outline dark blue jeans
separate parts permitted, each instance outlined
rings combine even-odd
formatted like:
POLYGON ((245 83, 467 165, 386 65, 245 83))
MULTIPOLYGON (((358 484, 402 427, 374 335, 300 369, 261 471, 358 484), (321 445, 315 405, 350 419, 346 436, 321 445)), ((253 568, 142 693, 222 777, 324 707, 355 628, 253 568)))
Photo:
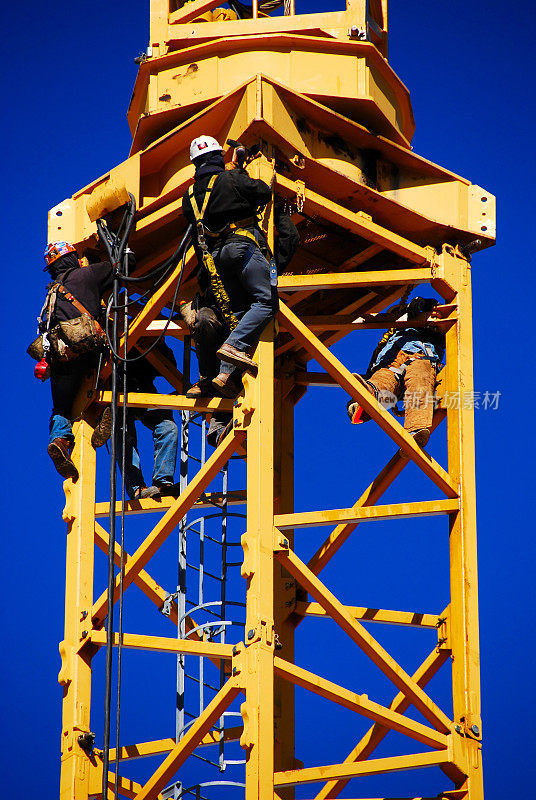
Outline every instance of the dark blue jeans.
MULTIPOLYGON (((127 495, 132 499, 137 489, 147 485, 143 477, 137 443, 135 420, 139 419, 145 427, 152 431, 154 446, 154 465, 152 483, 158 485, 173 484, 176 461, 178 441, 178 428, 175 422, 171 411, 157 409, 153 410, 138 409, 134 412, 130 410, 127 415, 125 484, 127 495)), ((119 449, 118 454, 119 465, 121 465, 121 430, 119 430, 118 445, 119 449)))
MULTIPOLYGON (((224 342, 242 351, 246 351, 257 345, 261 334, 268 323, 276 316, 278 309, 278 297, 277 288, 270 285, 270 265, 259 249, 253 242, 236 238, 225 243, 213 252, 216 267, 229 297, 231 308, 238 321, 237 325, 224 342)), ((230 371, 235 368, 222 361, 222 371, 230 371)))

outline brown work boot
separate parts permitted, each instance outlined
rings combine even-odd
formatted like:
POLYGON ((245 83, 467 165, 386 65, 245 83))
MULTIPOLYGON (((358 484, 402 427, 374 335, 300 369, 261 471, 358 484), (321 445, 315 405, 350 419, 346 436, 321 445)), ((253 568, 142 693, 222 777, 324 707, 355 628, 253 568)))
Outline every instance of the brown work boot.
POLYGON ((214 448, 218 447, 225 437, 230 433, 233 428, 233 419, 231 418, 226 425, 217 423, 211 428, 212 420, 207 435, 207 443, 214 448))
POLYGON ((258 371, 258 366, 255 361, 248 356, 246 352, 240 350, 224 342, 219 349, 216 354, 219 359, 249 372, 255 376, 258 371))
POLYGON ((220 372, 212 381, 212 385, 214 390, 224 397, 233 399, 236 398, 243 388, 241 380, 236 377, 234 373, 226 373, 220 372))
POLYGON ((96 449, 102 446, 110 439, 112 427, 112 418, 111 407, 107 406, 104 409, 95 427, 91 437, 91 444, 96 449))
POLYGON ((426 446, 430 437, 430 428, 422 428, 409 432, 414 439, 416 444, 423 448, 426 446))
POLYGON ((190 399, 196 399, 200 398, 215 397, 216 391, 210 378, 201 378, 196 383, 191 386, 185 394, 186 397, 190 399))
MULTIPOLYGON (((429 428, 423 428, 408 432, 413 438, 415 442, 419 447, 424 448, 428 441, 430 437, 431 432, 429 428)), ((399 455, 404 458, 408 458, 406 454, 401 448, 399 451, 399 455)))
POLYGON ((52 460, 57 471, 65 479, 71 478, 74 482, 78 480, 79 474, 77 469, 70 456, 70 452, 74 443, 67 438, 57 437, 47 446, 47 451, 52 460))

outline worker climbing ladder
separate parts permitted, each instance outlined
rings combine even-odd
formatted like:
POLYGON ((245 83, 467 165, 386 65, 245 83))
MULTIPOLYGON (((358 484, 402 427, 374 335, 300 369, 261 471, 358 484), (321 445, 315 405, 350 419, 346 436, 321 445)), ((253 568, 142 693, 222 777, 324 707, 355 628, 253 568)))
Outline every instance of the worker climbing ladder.
MULTIPOLYGON (((49 240, 67 238, 90 257, 95 247, 96 220, 103 218, 113 228, 130 193, 136 201, 136 228, 129 243, 138 257, 134 277, 141 279, 129 300, 133 304, 127 339, 119 343, 129 351, 163 333, 181 343, 190 333, 174 312, 177 298, 195 288, 195 253, 184 245, 181 260, 170 259, 186 231, 180 202, 194 176, 187 155, 191 139, 204 133, 261 148, 247 170, 269 184, 275 169, 274 199, 290 208, 301 235, 300 250, 279 280, 280 316, 265 329, 254 357, 259 367, 236 401, 184 397, 189 381, 155 351, 147 355, 169 384, 168 394, 128 393, 126 407, 170 409, 198 420, 218 410, 233 414, 233 429, 198 467, 183 475, 178 496, 115 504, 95 499, 96 453, 90 444, 99 409, 113 400, 107 382, 111 364, 103 364, 96 393, 89 384, 78 399, 73 458, 81 477, 65 483, 65 520, 68 523, 65 640, 60 645, 63 689, 61 800, 88 800, 106 794, 144 799, 178 795, 204 783, 197 756, 221 763, 221 717, 228 711, 239 710, 241 719, 231 724, 245 760, 245 787, 232 789, 247 800, 292 799, 296 790, 318 798, 338 797, 349 781, 356 796, 362 795, 358 778, 414 770, 415 792, 420 792, 419 768, 436 767, 444 798, 482 800, 473 409, 447 399, 472 392, 471 254, 494 243, 494 196, 415 154, 410 148, 414 125, 409 94, 387 61, 387 1, 349 0, 345 10, 297 15, 293 3, 285 4, 283 16, 272 15, 275 6, 255 2, 250 10, 238 2, 218 10, 217 0, 152 0, 150 45, 142 61, 128 115, 133 137, 131 157, 49 212, 49 240), (382 327, 375 317, 402 297, 408 286, 431 287, 441 300, 432 320, 446 334, 446 365, 440 375, 433 437, 444 437, 449 463, 442 464, 424 451, 334 354, 333 345, 350 333, 382 327), (347 605, 323 573, 363 522, 443 516, 449 540, 450 596, 444 598, 444 608, 428 613, 347 605), (125 722, 119 749, 110 745, 104 772, 103 735, 91 702, 92 681, 103 681, 99 651, 108 644, 122 650, 153 650, 155 660, 170 652, 180 660, 209 659, 222 679, 173 736, 167 727, 158 738, 131 741, 125 722), (342 388, 392 442, 392 455, 379 472, 357 490, 351 506, 294 512, 294 418, 304 394, 342 388), (152 564, 174 552, 174 563, 191 557, 175 543, 205 536, 197 523, 203 509, 226 501, 214 481, 235 453, 244 484, 233 487, 233 503, 245 503, 246 523, 241 527, 241 597, 246 615, 228 636, 210 636, 207 614, 189 608, 179 579, 177 597, 153 573, 152 564), (379 702, 358 675, 341 673, 336 683, 323 674, 321 660, 306 667, 295 638, 296 627, 319 624, 319 617, 341 631, 393 686, 392 700, 379 702), (355 713, 371 722, 359 741, 340 741, 345 754, 337 763, 325 763, 321 745, 302 763, 300 720, 295 717, 295 686, 355 713), (120 598, 118 567, 123 556, 122 589, 126 599, 140 589, 159 612, 162 608, 176 630, 160 636, 160 624, 153 633, 105 631, 109 596, 114 605, 120 598), (109 592, 97 583, 93 596, 94 545, 107 553, 111 536, 99 520, 124 512, 131 519, 150 520, 134 548, 111 547, 117 569, 109 592), (373 633, 386 624, 429 630, 438 635, 428 657, 408 672, 373 633), (413 464, 431 483, 434 499, 405 499, 396 503, 381 500, 408 466, 413 464), (433 677, 452 668, 452 708, 443 708, 428 686, 433 677), (302 529, 329 526, 328 536, 312 556, 307 554, 302 529), (404 736, 404 746, 396 754, 376 755, 392 730, 404 736), (149 277, 159 264, 168 264, 156 286, 149 277)), ((217 627, 235 615, 223 615, 224 600, 197 596, 197 606, 221 601, 217 627)), ((263 222, 273 237, 273 203, 263 222)), ((148 680, 145 674, 130 674, 129 682, 148 680)))

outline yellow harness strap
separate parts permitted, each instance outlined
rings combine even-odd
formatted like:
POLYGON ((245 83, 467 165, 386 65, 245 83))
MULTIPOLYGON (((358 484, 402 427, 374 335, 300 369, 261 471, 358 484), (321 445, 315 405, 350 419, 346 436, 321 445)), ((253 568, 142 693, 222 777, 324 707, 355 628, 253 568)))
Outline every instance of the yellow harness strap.
POLYGON ((212 291, 224 318, 231 331, 237 326, 237 320, 231 309, 230 300, 216 268, 214 260, 207 247, 203 222, 203 218, 217 175, 213 175, 210 180, 206 191, 201 210, 200 210, 194 195, 194 188, 192 184, 189 189, 189 196, 197 225, 197 233, 199 245, 202 251, 203 263, 209 274, 212 291))

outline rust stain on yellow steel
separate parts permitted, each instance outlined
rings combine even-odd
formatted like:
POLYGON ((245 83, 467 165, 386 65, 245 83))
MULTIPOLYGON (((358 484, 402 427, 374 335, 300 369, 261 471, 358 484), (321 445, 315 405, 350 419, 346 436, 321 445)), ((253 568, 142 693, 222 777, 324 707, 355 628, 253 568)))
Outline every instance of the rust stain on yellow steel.
MULTIPOLYGON (((472 391, 471 285, 469 265, 461 248, 479 238, 483 249, 495 241, 495 198, 486 190, 414 153, 410 147, 414 124, 409 93, 387 61, 387 0, 347 0, 345 10, 297 15, 292 1, 284 16, 264 16, 253 1, 253 19, 238 19, 217 0, 150 0, 150 52, 139 70, 128 115, 133 137, 131 156, 53 208, 49 214, 49 239, 71 239, 85 256, 95 247, 96 217, 116 207, 131 191, 138 207, 133 243, 140 278, 170 254, 184 225, 180 202, 194 175, 187 153, 191 139, 203 133, 261 144, 262 155, 248 167, 251 175, 270 182, 275 167, 274 199, 291 204, 298 226, 314 225, 287 274, 280 277, 281 308, 278 326, 268 326, 257 349, 258 378, 248 380, 238 407, 223 399, 190 400, 181 394, 128 394, 127 406, 201 412, 233 411, 236 426, 179 497, 126 503, 126 514, 161 513, 133 555, 125 552, 125 588, 134 583, 159 608, 168 594, 144 568, 188 510, 204 508, 217 494, 204 491, 232 452, 247 456, 247 486, 228 501, 247 504, 247 530, 243 538, 247 614, 245 639, 234 656, 230 646, 203 642, 197 633, 186 640, 125 633, 123 646, 172 653, 204 654, 217 664, 232 661, 235 674, 176 745, 170 738, 120 748, 121 761, 160 754, 167 757, 143 785, 121 776, 119 793, 140 800, 156 799, 194 749, 216 742, 212 724, 241 691, 244 726, 224 734, 241 742, 247 756, 245 800, 293 800, 295 785, 323 781, 317 800, 337 797, 351 778, 437 765, 457 786, 446 797, 483 800, 479 671, 473 423, 471 409, 439 406, 433 428, 447 418, 448 470, 427 456, 328 349, 346 334, 378 325, 371 315, 398 300, 408 285, 431 285, 446 302, 439 323, 447 338, 447 361, 437 395, 472 391), (447 514, 450 528, 450 604, 441 615, 344 605, 317 577, 362 522, 431 515, 447 514), (310 386, 339 386, 360 402, 398 450, 351 508, 293 511, 293 408, 310 386), (295 626, 314 617, 331 617, 401 691, 386 708, 301 667, 294 644, 295 626), (295 756, 294 689, 297 684, 374 720, 359 744, 349 743, 345 763, 299 769, 295 756), (411 677, 366 630, 360 621, 438 629, 438 645, 411 677), (448 498, 379 505, 379 499, 412 460, 448 498), (369 760, 371 755, 391 728, 442 751, 369 760), (423 688, 452 654, 454 721, 430 699, 423 688), (294 553, 294 528, 331 524, 334 529, 306 565, 294 553), (402 716, 413 703, 434 728, 402 716), (304 364, 314 358, 326 372, 306 374, 304 364), (274 656, 276 631, 281 636, 286 661, 274 656), (329 288, 330 307, 322 308, 329 288)), ((84 417, 75 427, 79 482, 66 481, 67 550, 65 632, 61 646, 63 699, 61 800, 86 800, 100 792, 102 766, 98 756, 92 761, 78 745, 78 735, 90 730, 92 656, 106 642, 102 627, 107 601, 106 592, 93 602, 93 546, 107 551, 108 535, 95 519, 109 512, 109 503, 95 503, 95 453, 89 442, 94 411, 112 398, 104 383, 112 367, 106 363, 96 395, 81 392, 74 411, 84 417)), ((129 324, 128 348, 160 334, 180 275, 177 267, 129 324)), ((182 374, 155 353, 150 360, 175 391, 182 392, 182 374)), ((193 297, 196 261, 192 248, 187 254, 182 285, 186 299, 193 297)), ((175 318, 165 333, 178 339, 188 334, 184 324, 175 318)), ((264 219, 271 240, 273 233, 273 208, 270 204, 264 219)), ((170 622, 177 623, 177 604, 171 602, 170 622)), ((109 774, 109 795, 114 791, 115 775, 109 774)))

